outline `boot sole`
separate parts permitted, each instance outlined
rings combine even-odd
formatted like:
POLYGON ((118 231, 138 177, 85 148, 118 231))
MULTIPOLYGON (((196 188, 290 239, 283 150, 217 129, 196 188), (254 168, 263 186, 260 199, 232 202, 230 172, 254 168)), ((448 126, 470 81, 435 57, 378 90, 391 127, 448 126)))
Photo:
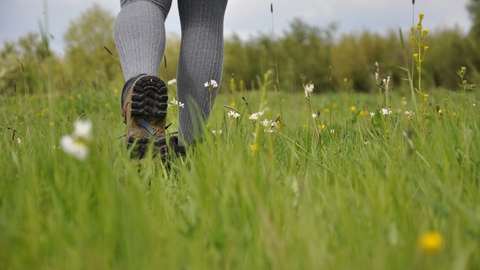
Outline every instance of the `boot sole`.
POLYGON ((127 149, 133 148, 131 152, 131 157, 136 157, 140 159, 144 158, 152 139, 153 141, 153 155, 160 154, 162 159, 165 160, 167 155, 168 149, 165 137, 165 125, 167 113, 168 101, 167 87, 163 81, 155 76, 146 75, 137 79, 133 86, 130 103, 131 109, 130 113, 132 119, 126 133, 126 143, 127 149))

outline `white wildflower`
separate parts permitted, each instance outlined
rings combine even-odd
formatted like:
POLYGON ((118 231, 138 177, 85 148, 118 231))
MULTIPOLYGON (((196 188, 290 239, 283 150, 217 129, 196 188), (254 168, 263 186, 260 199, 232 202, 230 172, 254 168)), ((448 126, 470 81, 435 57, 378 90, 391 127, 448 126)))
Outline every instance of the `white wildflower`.
POLYGON ((312 115, 312 118, 316 118, 317 116, 316 112, 315 114, 314 112, 312 115))
POLYGON ((219 135, 223 133, 223 131, 221 130, 212 130, 212 133, 216 135, 219 135))
POLYGON ((184 108, 184 103, 179 102, 179 101, 174 98, 170 101, 170 104, 167 104, 168 108, 177 106, 183 108, 184 108))
POLYGON ((267 128, 263 130, 265 131, 263 132, 271 133, 274 131, 271 129, 277 126, 277 124, 276 122, 272 120, 265 119, 261 121, 260 120, 260 124, 265 127, 267 128))
POLYGON ((258 113, 256 113, 252 114, 249 118, 250 120, 254 120, 254 121, 258 120, 259 117, 257 116, 259 116, 258 113))
POLYGON ((174 98, 169 102, 171 103, 167 104, 167 106, 168 108, 173 107, 178 105, 178 101, 174 98))
POLYGON ((76 120, 74 124, 74 128, 73 137, 77 138, 81 138, 87 140, 85 141, 90 141, 91 139, 92 126, 92 122, 89 120, 84 121, 80 120, 76 120))
POLYGON ((402 99, 401 104, 405 106, 406 105, 409 103, 405 100, 403 100, 402 99))
POLYGON ((314 84, 310 83, 308 83, 304 85, 305 96, 308 100, 309 99, 314 89, 314 84))
POLYGON ((272 120, 265 119, 263 120, 259 123, 265 127, 273 127, 277 126, 277 123, 276 122, 272 120))
POLYGON ((17 138, 17 142, 19 145, 22 141, 21 138, 17 138))
POLYGON ((91 134, 92 130, 92 122, 89 120, 84 121, 78 120, 74 124, 74 130, 72 134, 63 136, 60 141, 61 145, 61 149, 66 153, 71 155, 76 158, 80 160, 84 160, 87 156, 89 151, 87 143, 93 138, 91 134))
POLYGON ((375 112, 370 112, 370 116, 373 118, 375 116, 375 112))
POLYGON ((248 118, 251 120, 257 120, 262 116, 266 113, 265 112, 269 110, 268 106, 267 108, 263 109, 263 110, 256 113, 254 113, 248 118))
POLYGON ((63 150, 65 152, 80 160, 84 160, 87 157, 89 149, 88 149, 87 145, 77 138, 75 138, 69 135, 68 135, 61 137, 61 147, 63 150))
POLYGON ((384 115, 388 115, 392 114, 392 110, 389 108, 382 108, 381 113, 384 115))
POLYGON ((210 80, 210 82, 208 82, 208 81, 204 83, 204 86, 206 87, 213 88, 211 89, 218 87, 218 85, 216 81, 214 80, 210 80))
POLYGON ((416 114, 412 111, 405 111, 405 113, 403 113, 407 116, 416 114))
POLYGON ((241 116, 240 115, 240 114, 234 111, 229 111, 228 113, 228 117, 235 119, 241 116))
POLYGON ((171 85, 176 84, 177 80, 175 78, 170 80, 166 83, 169 85, 171 85))
POLYGON ((331 128, 330 133, 334 134, 336 132, 334 131, 336 130, 332 129, 331 128))
POLYGON ((269 126, 269 122, 270 124, 269 120, 265 119, 261 121, 260 120, 260 124, 266 127, 269 126))

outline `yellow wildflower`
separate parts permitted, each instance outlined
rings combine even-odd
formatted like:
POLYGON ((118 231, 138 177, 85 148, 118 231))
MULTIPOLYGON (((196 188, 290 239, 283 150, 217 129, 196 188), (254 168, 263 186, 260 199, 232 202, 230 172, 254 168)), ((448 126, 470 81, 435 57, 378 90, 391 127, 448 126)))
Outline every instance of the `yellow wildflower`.
POLYGON ((52 127, 55 125, 55 122, 49 122, 49 126, 52 127))
POLYGON ((426 52, 429 48, 429 46, 424 46, 424 51, 426 52))
POLYGON ((329 113, 330 111, 329 107, 328 109, 327 107, 324 111, 325 113, 329 113))
POLYGON ((77 97, 78 99, 82 99, 82 95, 80 94, 78 94, 77 97))
POLYGON ((416 53, 412 56, 417 60, 419 56, 418 53, 416 53))
POLYGON ((251 145, 250 144, 250 149, 253 151, 257 151, 259 149, 259 145, 256 143, 251 145))
POLYGON ((356 109, 356 107, 355 106, 351 106, 350 109, 353 113, 356 109))
POLYGON ((114 90, 114 94, 118 94, 119 91, 116 87, 114 90))
POLYGON ((347 83, 349 81, 347 80, 349 79, 345 78, 343 79, 344 83, 347 83))
POLYGON ((429 32, 429 31, 425 29, 426 30, 422 30, 422 36, 426 36, 429 32))
POLYGON ((322 131, 323 130, 327 127, 323 124, 321 126, 322 131))
POLYGON ((444 240, 442 236, 439 232, 435 231, 431 231, 424 234, 420 236, 419 241, 419 245, 422 250, 426 253, 436 253, 441 250, 444 246, 444 240))

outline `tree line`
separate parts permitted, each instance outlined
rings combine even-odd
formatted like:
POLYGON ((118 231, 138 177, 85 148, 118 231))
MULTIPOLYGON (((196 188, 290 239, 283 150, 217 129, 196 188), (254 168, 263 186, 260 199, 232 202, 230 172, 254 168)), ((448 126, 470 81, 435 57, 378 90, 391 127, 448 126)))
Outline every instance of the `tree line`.
MULTIPOLYGON (((260 33, 245 40, 234 34, 225 38, 225 56, 222 87, 221 91, 229 91, 231 76, 235 79, 235 87, 245 90, 257 89, 257 78, 269 70, 273 71, 282 92, 301 92, 304 84, 309 82, 314 83, 316 90, 337 92, 346 91, 371 92, 379 90, 374 75, 376 62, 380 63, 382 77, 390 76, 392 84, 397 89, 407 86, 403 80, 408 75, 398 66, 411 67, 413 59, 412 50, 409 43, 410 29, 402 29, 406 46, 402 46, 399 29, 393 29, 384 35, 366 30, 359 32, 339 34, 334 23, 323 27, 309 24, 297 17, 290 23, 288 28, 276 37, 269 33, 260 33)), ((65 50, 62 56, 50 51, 48 44, 48 36, 37 33, 28 33, 16 40, 4 42, 0 49, 0 94, 25 93, 41 93, 47 91, 47 78, 51 78, 56 91, 86 87, 122 87, 124 81, 112 35, 113 31, 114 16, 95 4, 72 22, 64 36, 65 50)), ((427 58, 423 64, 422 79, 426 88, 439 88, 458 90, 459 79, 455 71, 464 66, 468 71, 467 80, 474 83, 480 79, 480 51, 476 50, 480 37, 480 33, 475 14, 480 12, 479 0, 472 0, 468 7, 474 23, 469 32, 465 33, 457 27, 430 29, 426 41, 429 48, 427 58)), ((165 54, 158 76, 166 80, 175 79, 180 42, 179 34, 169 34, 165 54)))

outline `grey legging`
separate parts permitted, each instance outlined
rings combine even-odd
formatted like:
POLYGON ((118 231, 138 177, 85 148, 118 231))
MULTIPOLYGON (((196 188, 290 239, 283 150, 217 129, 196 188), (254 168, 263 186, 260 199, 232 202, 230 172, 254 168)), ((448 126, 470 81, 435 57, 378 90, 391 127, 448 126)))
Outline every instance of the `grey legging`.
MULTIPOLYGON (((214 102, 218 87, 213 92, 212 96, 203 84, 213 79, 220 83, 223 63, 223 26, 224 16, 228 0, 178 0, 178 5, 181 24, 181 44, 177 75, 177 84, 178 100, 185 104, 185 108, 179 110, 179 125, 180 145, 192 142, 195 138, 200 136, 200 123, 207 120, 210 114, 210 106, 214 102), (198 107, 199 111, 194 107, 198 107)), ((142 73, 154 75, 158 74, 159 66, 165 50, 166 37, 164 23, 170 9, 172 0, 120 0, 122 9, 115 20, 114 35, 125 79, 126 80, 142 73)))

